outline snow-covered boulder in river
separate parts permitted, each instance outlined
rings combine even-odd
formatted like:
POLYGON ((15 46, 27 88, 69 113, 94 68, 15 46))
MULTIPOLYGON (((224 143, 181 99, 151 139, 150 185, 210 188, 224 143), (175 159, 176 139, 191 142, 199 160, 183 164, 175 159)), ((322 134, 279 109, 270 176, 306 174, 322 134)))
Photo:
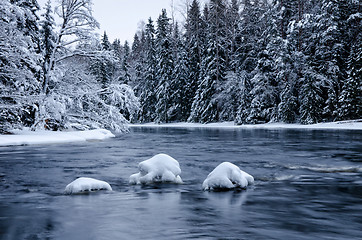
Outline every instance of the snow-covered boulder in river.
POLYGON ((83 177, 82 177, 75 180, 66 186, 64 193, 67 194, 74 194, 78 193, 94 191, 103 190, 107 190, 112 191, 110 184, 104 181, 99 180, 91 178, 83 177))
POLYGON ((138 184, 157 183, 166 182, 175 183, 179 183, 179 184, 183 183, 180 176, 181 172, 180 166, 177 160, 166 154, 158 154, 153 157, 147 160, 143 161, 138 165, 139 173, 134 174, 130 176, 129 183, 132 184, 138 184))
POLYGON ((254 183, 254 177, 249 174, 243 171, 237 166, 229 162, 223 162, 216 167, 208 176, 204 181, 202 186, 204 190, 221 190, 237 188, 246 188, 250 184, 254 183))

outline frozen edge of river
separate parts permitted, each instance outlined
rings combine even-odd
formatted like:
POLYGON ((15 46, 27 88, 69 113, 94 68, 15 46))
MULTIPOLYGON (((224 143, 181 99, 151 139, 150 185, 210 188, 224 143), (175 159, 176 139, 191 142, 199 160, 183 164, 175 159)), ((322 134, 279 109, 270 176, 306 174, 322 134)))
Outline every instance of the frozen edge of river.
POLYGON ((153 127, 158 128, 156 127, 173 128, 204 128, 227 129, 312 129, 321 130, 325 129, 342 130, 362 130, 362 119, 357 120, 343 121, 335 122, 321 123, 308 125, 296 124, 274 123, 261 124, 249 125, 235 125, 234 122, 210 123, 206 124, 194 123, 188 123, 184 122, 178 123, 156 124, 157 123, 134 124, 129 124, 129 127, 153 127))
POLYGON ((72 142, 81 142, 95 140, 102 140, 116 136, 109 131, 104 129, 93 129, 95 130, 79 131, 65 131, 61 132, 47 131, 36 131, 20 130, 16 130, 12 131, 15 135, 0 135, 0 146, 30 145, 39 144, 69 143, 72 142))

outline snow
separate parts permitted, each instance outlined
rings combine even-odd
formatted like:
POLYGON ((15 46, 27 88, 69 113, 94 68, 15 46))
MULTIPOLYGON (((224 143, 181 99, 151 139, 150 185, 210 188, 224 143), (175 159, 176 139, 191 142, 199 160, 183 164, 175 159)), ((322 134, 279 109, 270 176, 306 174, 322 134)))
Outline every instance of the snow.
POLYGON ((181 184, 183 182, 180 176, 181 172, 180 166, 177 160, 166 154, 158 154, 153 157, 138 164, 139 172, 130 176, 129 181, 130 184, 142 184, 163 182, 167 182, 181 184))
POLYGON ((351 130, 362 130, 362 119, 358 120, 354 120, 334 122, 322 123, 307 125, 297 124, 275 123, 258 124, 252 125, 253 124, 247 125, 235 125, 234 122, 209 123, 208 124, 194 123, 188 123, 182 122, 178 123, 158 124, 154 123, 138 124, 130 124, 129 127, 156 127, 179 128, 205 128, 228 129, 320 129, 351 130))
POLYGON ((115 137, 110 131, 103 129, 93 129, 95 130, 79 131, 65 131, 61 132, 47 131, 40 131, 18 130, 13 130, 14 135, 0 135, 0 146, 24 145, 41 144, 63 143, 76 142, 82 142, 92 140, 103 140, 108 138, 115 137))
POLYGON ((223 162, 216 167, 207 177, 204 181, 202 185, 203 189, 206 190, 229 189, 238 188, 245 188, 249 185, 254 183, 254 177, 249 174, 243 171, 237 166, 229 162, 223 162))
POLYGON ((112 191, 112 190, 111 186, 107 182, 91 178, 83 177, 82 177, 75 180, 66 186, 65 190, 64 191, 65 194, 72 194, 86 192, 102 190, 107 190, 112 191))

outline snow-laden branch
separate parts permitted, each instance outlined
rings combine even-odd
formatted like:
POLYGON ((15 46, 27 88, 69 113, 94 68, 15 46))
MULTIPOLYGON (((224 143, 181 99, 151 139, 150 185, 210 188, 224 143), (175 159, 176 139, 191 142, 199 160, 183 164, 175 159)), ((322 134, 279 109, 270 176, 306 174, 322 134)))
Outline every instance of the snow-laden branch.
POLYGON ((55 45, 51 54, 49 62, 49 66, 47 67, 44 81, 43 86, 43 92, 46 93, 48 92, 48 85, 50 80, 51 72, 54 68, 56 64, 63 60, 72 56, 78 55, 81 53, 76 53, 69 55, 62 55, 61 53, 59 58, 59 49, 65 48, 83 40, 88 36, 90 31, 95 28, 99 27, 98 23, 92 15, 92 4, 90 0, 61 0, 60 5, 56 8, 56 12, 62 20, 62 24, 58 34, 56 37, 55 45), (63 42, 62 40, 64 37, 68 37, 73 40, 63 42))

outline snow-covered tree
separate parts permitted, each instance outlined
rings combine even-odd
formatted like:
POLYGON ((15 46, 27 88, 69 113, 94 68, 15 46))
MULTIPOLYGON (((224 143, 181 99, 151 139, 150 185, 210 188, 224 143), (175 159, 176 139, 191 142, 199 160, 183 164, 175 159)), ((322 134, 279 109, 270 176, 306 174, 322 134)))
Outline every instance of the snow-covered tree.
POLYGON ((171 29, 175 30, 177 25, 167 25, 168 20, 157 23, 157 36, 150 23, 135 35, 130 61, 132 72, 131 76, 141 99, 142 110, 139 117, 139 121, 184 121, 187 115, 188 121, 199 122, 210 122, 232 120, 239 124, 275 121, 311 123, 340 119, 361 118, 360 41, 360 3, 354 0, 325 0, 319 1, 287 0, 211 0, 205 4, 202 14, 198 0, 187 1, 185 24, 182 29, 183 36, 177 37, 171 35, 171 29))
POLYGON ((172 46, 171 31, 170 18, 167 17, 166 9, 163 9, 162 12, 157 21, 156 41, 156 45, 155 47, 157 59, 156 78, 158 82, 156 92, 157 99, 156 108, 156 122, 169 122, 168 112, 170 105, 170 87, 174 65, 172 57, 172 46))
POLYGON ((155 44, 155 30, 153 22, 151 18, 149 18, 148 23, 145 30, 145 44, 144 48, 145 54, 144 75, 144 79, 141 79, 141 82, 139 82, 137 87, 140 92, 139 96, 141 104, 140 117, 139 117, 141 122, 151 122, 155 120, 156 116, 155 111, 156 113, 155 106, 157 100, 155 92, 156 86, 157 88, 156 71, 157 63, 155 53, 156 55, 155 44))
POLYGON ((226 74, 227 67, 226 48, 225 50, 226 42, 226 18, 225 16, 226 8, 224 0, 212 0, 210 3, 210 8, 208 26, 207 30, 208 34, 207 38, 208 42, 206 47, 207 51, 203 59, 202 67, 200 75, 201 77, 200 81, 192 107, 192 112, 190 118, 192 121, 211 122, 219 121, 220 104, 216 97, 218 93, 222 92, 222 90, 226 74))
POLYGON ((101 46, 102 46, 102 50, 105 50, 106 51, 111 49, 111 44, 108 38, 108 36, 105 31, 102 37, 101 46))
MULTIPOLYGON (((43 62, 43 74, 46 74, 48 67, 49 69, 50 60, 53 50, 54 50, 56 38, 54 30, 55 25, 52 8, 50 0, 47 1, 45 8, 46 12, 43 15, 43 19, 40 24, 41 26, 40 34, 41 36, 41 43, 40 45, 42 50, 43 62)), ((43 75, 43 79, 47 76, 43 75)))
POLYGON ((25 28, 29 19, 28 17, 32 15, 32 11, 27 7, 22 6, 17 2, 12 4, 9 0, 0 1, 0 132, 12 127, 33 124, 34 120, 34 110, 36 107, 36 96, 40 88, 39 82, 36 75, 41 71, 41 67, 38 65, 40 57, 37 53, 37 45, 29 34, 29 29, 25 28))
MULTIPOLYGON (((105 85, 98 81, 95 75, 91 74, 88 70, 89 64, 89 59, 82 57, 72 57, 60 62, 57 69, 54 73, 58 82, 49 94, 45 98, 45 104, 42 105, 38 112, 47 118, 46 126, 55 130, 55 128, 73 128, 81 130, 92 128, 107 128, 116 131, 124 131, 128 121, 132 120, 132 118, 138 110, 138 100, 135 96, 132 89, 128 85, 122 84, 112 81, 105 85)), ((39 127, 42 128, 42 125, 36 125, 35 128, 39 127)))
POLYGON ((63 59, 71 56, 84 54, 84 52, 76 51, 72 51, 69 47, 86 39, 91 38, 93 33, 92 30, 98 27, 98 23, 92 15, 92 2, 89 0, 61 0, 55 10, 61 22, 59 30, 56 33, 56 38, 54 47, 51 55, 50 56, 49 65, 45 72, 45 78, 43 84, 43 93, 49 93, 49 86, 51 79, 51 75, 57 63, 63 59))
POLYGON ((187 110, 186 116, 190 116, 193 99, 196 93, 198 85, 200 82, 200 73, 201 61, 202 55, 204 51, 204 43, 206 32, 206 22, 203 22, 200 10, 200 5, 197 0, 193 0, 188 11, 185 26, 185 49, 187 56, 187 65, 189 69, 187 74, 186 83, 187 85, 185 95, 185 101, 184 103, 187 110))
POLYGON ((347 72, 348 76, 343 83, 340 96, 339 97, 339 106, 340 104, 338 119, 357 119, 362 118, 362 38, 361 23, 362 25, 361 4, 356 1, 349 1, 348 10, 345 30, 348 37, 349 41, 348 47, 350 48, 349 53, 346 64, 347 66, 347 72))
POLYGON ((185 44, 178 29, 178 24, 176 23, 174 28, 173 37, 174 53, 173 57, 174 65, 174 69, 172 73, 172 77, 170 85, 170 106, 168 112, 168 116, 170 121, 187 121, 188 117, 190 113, 190 96, 194 96, 190 92, 189 72, 190 74, 188 56, 185 44))
POLYGON ((120 82, 126 84, 130 84, 131 80, 131 76, 130 73, 131 69, 130 62, 130 47, 128 41, 125 41, 123 48, 123 58, 121 64, 121 75, 119 79, 120 82))

